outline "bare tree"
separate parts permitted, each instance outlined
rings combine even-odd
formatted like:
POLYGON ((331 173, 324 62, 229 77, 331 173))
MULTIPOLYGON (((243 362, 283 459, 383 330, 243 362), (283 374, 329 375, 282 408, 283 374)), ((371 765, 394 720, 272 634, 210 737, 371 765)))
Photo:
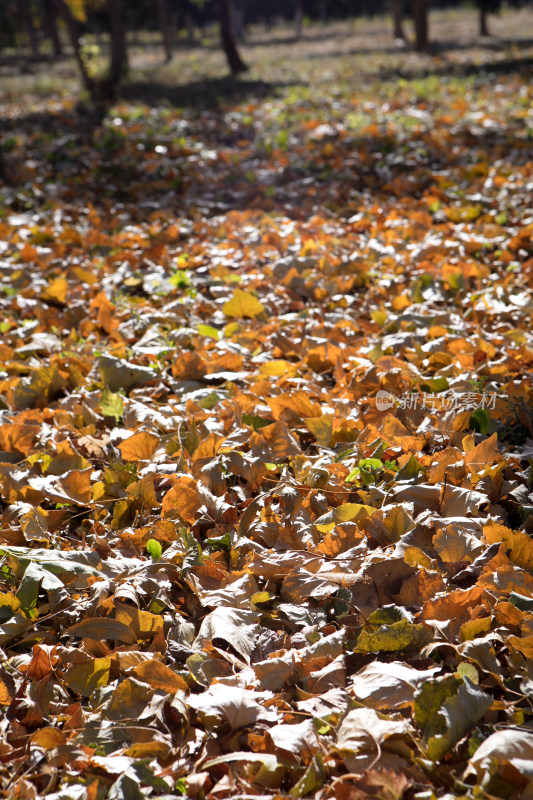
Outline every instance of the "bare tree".
POLYGON ((483 37, 491 35, 488 22, 488 14, 497 14, 501 8, 501 0, 477 0, 477 4, 479 12, 479 35, 483 37))
POLYGON ((173 50, 171 19, 167 0, 157 0, 157 8, 159 24, 162 36, 162 40, 165 54, 165 61, 170 62, 172 58, 173 50))
POLYGON ((54 56, 58 57, 62 57, 62 45, 58 28, 58 9, 56 0, 44 0, 44 8, 45 22, 47 33, 52 45, 54 56))
POLYGON ((412 10, 415 32, 415 49, 420 52, 426 51, 429 43, 428 23, 427 4, 427 0, 412 0, 412 10))
POLYGON ((26 30, 31 51, 33 56, 39 56, 39 43, 33 18, 30 0, 19 0, 19 8, 23 24, 26 30))
POLYGON ((393 25, 393 31, 394 39, 405 42, 406 38, 403 26, 403 0, 392 0, 391 5, 392 5, 393 25))
POLYGON ((232 4, 231 0, 219 0, 219 13, 220 17, 222 45, 232 74, 234 75, 249 69, 242 59, 238 51, 236 38, 232 4))
POLYGON ((303 32, 304 10, 304 0, 296 0, 295 15, 295 35, 297 39, 301 38, 303 32))
POLYGON ((111 55, 108 79, 109 91, 111 96, 115 94, 128 66, 128 59, 126 37, 126 29, 124 15, 124 9, 120 0, 107 0, 107 6, 109 18, 111 45, 111 55))
POLYGON ((0 182, 9 183, 9 177, 7 171, 4 157, 3 152, 1 148, 1 142, 0 145, 0 182))
POLYGON ((74 17, 69 6, 65 0, 58 0, 60 5, 60 11, 66 26, 69 39, 79 71, 83 87, 92 97, 96 91, 94 78, 89 74, 86 61, 83 56, 80 40, 80 33, 78 21, 74 17))
POLYGON ((90 96, 92 100, 98 103, 107 101, 114 98, 128 65, 126 34, 126 29, 123 10, 120 0, 107 0, 107 7, 109 23, 111 53, 108 74, 104 77, 99 79, 93 76, 90 71, 80 43, 80 33, 78 21, 74 17, 66 0, 60 0, 61 8, 82 81, 83 86, 90 96))

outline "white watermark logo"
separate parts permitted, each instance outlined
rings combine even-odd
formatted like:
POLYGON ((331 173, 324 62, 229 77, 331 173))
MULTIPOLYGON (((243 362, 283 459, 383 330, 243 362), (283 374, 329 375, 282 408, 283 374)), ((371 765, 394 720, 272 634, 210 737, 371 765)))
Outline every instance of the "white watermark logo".
POLYGON ((393 395, 388 392, 383 390, 379 390, 376 395, 376 406, 379 411, 385 411, 390 408, 396 405, 395 399, 393 395))
POLYGON ((380 390, 376 393, 375 404, 378 411, 386 411, 394 406, 403 409, 435 410, 460 412, 469 410, 484 409, 488 410, 495 409, 496 405, 497 393, 493 392, 453 392, 449 390, 435 394, 422 392, 418 393, 412 393, 404 392, 399 398, 386 391, 380 390))

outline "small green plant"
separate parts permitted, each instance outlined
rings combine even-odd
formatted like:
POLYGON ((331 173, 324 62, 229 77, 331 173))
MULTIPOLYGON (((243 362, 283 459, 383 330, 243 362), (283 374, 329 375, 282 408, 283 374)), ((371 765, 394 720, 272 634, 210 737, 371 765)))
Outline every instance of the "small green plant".
POLYGON ((124 403, 120 394, 111 392, 109 388, 106 386, 102 392, 100 403, 100 408, 104 416, 113 417, 118 424, 121 420, 124 413, 124 403))
POLYGON ((491 421, 491 417, 486 409, 481 408, 474 411, 469 420, 469 428, 482 434, 486 434, 489 432, 491 421))
POLYGON ((157 540, 153 539, 149 539, 146 544, 146 549, 148 553, 152 559, 152 561, 156 562, 160 560, 162 556, 162 549, 161 545, 157 540))
POLYGON ((185 270, 181 269, 177 269, 171 276, 169 279, 169 283, 177 288, 182 289, 188 289, 191 285, 191 279, 189 275, 185 270))

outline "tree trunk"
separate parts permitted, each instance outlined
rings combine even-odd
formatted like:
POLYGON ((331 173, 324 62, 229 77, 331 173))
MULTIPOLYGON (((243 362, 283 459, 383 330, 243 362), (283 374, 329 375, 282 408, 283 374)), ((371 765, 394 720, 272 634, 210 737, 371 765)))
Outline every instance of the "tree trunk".
POLYGON ((76 20, 73 16, 65 0, 58 0, 60 13, 62 14, 67 30, 68 35, 74 54, 75 59, 80 73, 82 84, 85 90, 94 98, 95 94, 95 81, 89 74, 86 63, 82 54, 78 24, 76 20))
POLYGON ((111 42, 111 55, 108 79, 108 84, 106 88, 110 97, 115 95, 128 65, 128 60, 126 40, 126 29, 124 17, 124 10, 121 6, 120 0, 107 0, 107 4, 109 19, 111 42))
POLYGON ((300 39, 302 37, 303 29, 304 7, 304 0, 296 0, 295 17, 295 33, 296 39, 300 39))
POLYGON ((190 12, 186 12, 186 26, 188 38, 191 43, 195 41, 195 29, 194 20, 190 12))
POLYGON ((247 66, 242 60, 239 54, 237 47, 233 15, 233 10, 231 0, 219 0, 219 11, 220 17, 222 45, 232 74, 234 75, 247 70, 247 66))
POLYGON ((22 19, 28 38, 30 48, 33 56, 39 56, 39 44, 36 30, 34 24, 30 2, 30 0, 19 0, 20 11, 22 19))
POLYGON ((166 62, 170 62, 172 58, 173 52, 172 33, 171 22, 167 0, 157 0, 157 6, 158 16, 166 62))
POLYGON ((234 19, 234 23, 236 39, 239 42, 243 42, 245 38, 245 27, 244 10, 242 0, 234 0, 233 5, 234 19))
POLYGON ((392 0, 393 29, 394 39, 405 42, 406 38, 403 26, 403 0, 392 0))
POLYGON ((488 24, 488 14, 486 5, 482 0, 479 4, 479 32, 480 36, 485 37, 490 35, 488 24))
POLYGON ((428 27, 427 4, 427 0, 413 0, 412 5, 412 9, 415 31, 415 49, 419 52, 427 51, 428 45, 428 27))
POLYGON ((3 182, 10 185, 10 179, 6 167, 5 163, 5 159, 1 147, 1 141, 0 144, 0 183, 3 182))
POLYGON ((53 51, 55 57, 61 57, 63 53, 61 41, 58 28, 58 9, 55 0, 44 0, 44 7, 46 26, 50 40, 51 40, 53 51))

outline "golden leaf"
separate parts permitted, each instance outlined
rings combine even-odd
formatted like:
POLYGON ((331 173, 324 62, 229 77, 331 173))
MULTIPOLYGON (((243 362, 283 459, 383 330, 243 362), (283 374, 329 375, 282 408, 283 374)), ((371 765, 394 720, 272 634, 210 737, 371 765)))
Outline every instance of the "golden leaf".
POLYGON ((326 414, 320 417, 313 417, 304 419, 305 426, 315 437, 318 444, 328 448, 331 443, 333 428, 333 415, 329 414, 326 414))
POLYGON ((135 607, 116 602, 115 605, 116 610, 115 619, 123 623, 131 629, 137 639, 151 639, 157 633, 163 630, 163 618, 159 615, 143 611, 135 607))
POLYGON ((46 727, 38 730, 33 733, 30 739, 30 744, 39 746, 45 750, 51 750, 66 743, 67 737, 63 731, 56 727, 46 727))
POLYGON ((1 676, 0 679, 0 706, 9 706, 13 700, 13 696, 8 686, 1 676))
POLYGON ((41 298, 46 301, 52 301, 61 304, 65 304, 67 298, 68 286, 67 280, 63 277, 58 277, 49 283, 49 285, 45 288, 41 294, 41 298))
POLYGON ((236 289, 231 299, 226 302, 223 307, 223 312, 227 317, 236 318, 240 318, 244 317, 253 318, 263 313, 266 310, 256 296, 249 292, 244 291, 240 289, 236 289))
POLYGON ((260 373, 266 376, 275 377, 287 376, 294 377, 296 374, 298 369, 297 365, 284 360, 272 360, 265 363, 261 364, 259 369, 260 373))
POLYGON ((90 659, 82 663, 76 664, 68 669, 64 675, 63 680, 72 691, 79 695, 90 697, 95 690, 101 686, 106 686, 109 682, 110 671, 112 659, 108 657, 98 658, 90 659))
POLYGON ((512 562, 523 569, 533 573, 533 539, 527 534, 522 532, 514 531, 491 520, 488 524, 483 527, 483 535, 488 543, 503 542, 510 551, 509 557, 512 562))

